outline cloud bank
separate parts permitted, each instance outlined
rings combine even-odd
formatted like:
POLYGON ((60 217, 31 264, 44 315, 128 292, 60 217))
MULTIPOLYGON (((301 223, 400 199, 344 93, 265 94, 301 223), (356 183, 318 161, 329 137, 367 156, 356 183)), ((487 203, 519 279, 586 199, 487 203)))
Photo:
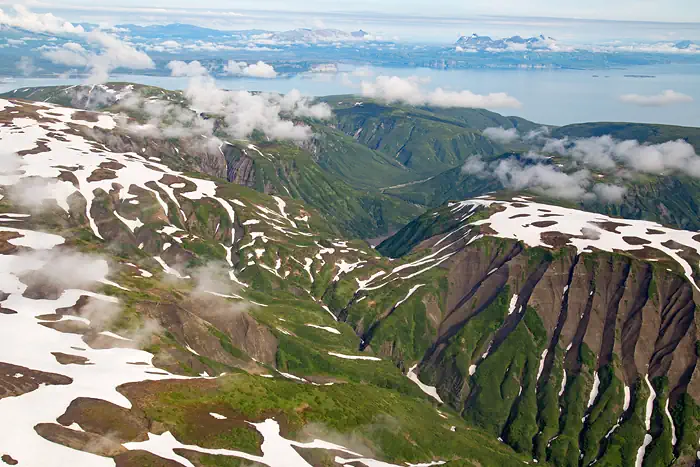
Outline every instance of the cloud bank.
POLYGON ((665 90, 659 94, 651 95, 627 94, 620 96, 619 100, 624 103, 647 107, 660 107, 683 103, 693 102, 694 99, 690 96, 682 93, 671 90, 665 90))
POLYGON ((41 53, 44 57, 55 63, 70 66, 79 66, 84 67, 90 72, 86 84, 99 84, 107 81, 111 71, 120 67, 141 70, 154 68, 155 64, 147 54, 122 41, 117 37, 98 30, 95 30, 80 36, 95 48, 87 50, 80 44, 73 42, 64 43, 61 47, 51 48, 41 53))
POLYGON ((430 91, 426 91, 420 86, 427 81, 415 77, 403 78, 396 76, 377 76, 374 81, 361 81, 361 94, 366 97, 372 98, 389 103, 401 102, 410 105, 449 108, 519 108, 522 104, 516 99, 505 93, 492 93, 485 95, 475 94, 467 90, 459 91, 447 91, 441 88, 430 91))
POLYGON ((515 158, 510 158, 487 163, 479 156, 471 156, 465 163, 462 168, 463 173, 482 178, 493 178, 498 180, 506 189, 518 191, 523 190, 531 190, 544 196, 575 201, 598 201, 606 203, 618 203, 622 201, 626 192, 626 187, 602 183, 594 183, 590 171, 586 169, 577 170, 571 173, 565 173, 555 165, 538 162, 534 164, 527 160, 519 160, 515 158))
POLYGON ((71 23, 55 16, 50 13, 44 14, 35 14, 22 5, 13 5, 14 15, 10 15, 0 9, 0 24, 23 29, 38 33, 63 34, 72 34, 85 33, 82 26, 75 26, 71 23))
POLYGON ((505 129, 502 127, 490 127, 492 128, 487 128, 482 132, 485 136, 493 141, 503 144, 513 143, 521 138, 516 128, 505 129))
POLYGON ((167 68, 171 71, 172 76, 180 77, 185 76, 189 77, 206 75, 210 72, 198 61, 192 61, 188 63, 187 62, 174 60, 175 61, 171 61, 167 64, 167 68))
MULTIPOLYGON (((31 32, 59 35, 72 36, 90 46, 87 50, 82 44, 75 42, 67 42, 59 46, 53 46, 43 47, 42 53, 43 57, 57 64, 79 67, 85 67, 89 73, 87 84, 95 84, 107 81, 110 72, 119 67, 141 70, 154 68, 155 64, 146 53, 140 51, 113 35, 97 30, 86 32, 82 26, 76 26, 49 13, 45 14, 34 14, 22 5, 15 5, 13 15, 0 10, 0 25, 25 29, 31 32)), ((29 63, 20 64, 23 72, 30 70, 29 63)))
POLYGON ((191 106, 187 108, 169 101, 154 99, 145 99, 138 94, 133 94, 121 100, 119 104, 123 109, 147 116, 145 122, 137 123, 122 117, 119 124, 128 131, 145 137, 162 138, 207 138, 208 145, 217 147, 224 143, 214 134, 238 139, 247 139, 254 131, 260 131, 271 139, 301 141, 309 139, 312 135, 311 128, 298 120, 303 118, 326 119, 332 115, 331 108, 325 103, 314 103, 295 89, 284 95, 273 93, 253 93, 245 91, 230 91, 219 88, 214 80, 199 62, 181 62, 173 61, 168 66, 174 76, 191 76, 184 94, 191 106))
POLYGON ((272 65, 267 64, 262 61, 253 64, 249 64, 245 62, 237 62, 230 59, 226 65, 225 63, 223 70, 225 74, 236 76, 243 76, 259 78, 276 78, 277 73, 272 65))

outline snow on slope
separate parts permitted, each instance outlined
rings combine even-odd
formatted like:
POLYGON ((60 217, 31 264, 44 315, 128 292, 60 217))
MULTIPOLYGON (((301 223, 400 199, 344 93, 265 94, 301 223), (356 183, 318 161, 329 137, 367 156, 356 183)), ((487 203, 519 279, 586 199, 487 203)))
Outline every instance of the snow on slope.
MULTIPOLYGON (((0 452, 9 455, 22 465, 33 466, 114 466, 113 460, 54 444, 38 435, 33 427, 40 423, 52 423, 63 414, 70 403, 79 397, 102 399, 130 409, 130 402, 115 390, 117 386, 130 382, 182 378, 153 367, 151 354, 140 350, 120 348, 98 350, 87 347, 80 335, 60 332, 42 325, 36 317, 55 313, 56 309, 73 306, 84 295, 111 302, 115 298, 80 290, 68 289, 56 300, 35 300, 22 296, 26 286, 19 281, 19 275, 28 268, 27 261, 13 259, 12 255, 0 255, 0 289, 10 294, 3 303, 3 307, 17 311, 17 314, 0 314, 0 356, 4 362, 34 370, 64 375, 74 380, 69 385, 44 385, 33 391, 19 396, 0 399, 0 411, 2 418, 13 422, 0 424, 0 452), (58 352, 87 358, 91 365, 61 365, 51 352, 58 352), (140 361, 144 365, 133 365, 140 361)), ((35 232, 29 246, 43 248, 55 240, 53 235, 35 232)), ((0 226, 0 232, 6 229, 0 226)))
POLYGON ((453 213, 476 206, 495 207, 501 210, 494 213, 487 219, 476 221, 472 225, 488 225, 495 233, 489 235, 518 240, 532 247, 539 246, 553 248, 546 234, 552 233, 581 252, 590 252, 596 249, 610 252, 617 251, 638 251, 648 248, 657 250, 667 255, 679 264, 692 284, 699 290, 695 282, 691 265, 679 255, 680 250, 679 245, 696 254, 700 254, 700 238, 696 232, 667 228, 655 222, 614 218, 599 214, 573 209, 533 202, 525 198, 513 198, 513 201, 499 201, 487 199, 473 199, 451 204, 453 213))
MULTIPOLYGON (((22 296, 27 287, 19 279, 20 273, 28 269, 26 262, 9 255, 0 255, 0 290, 9 294, 2 305, 18 313, 0 315, 0 360, 31 370, 64 375, 73 380, 67 385, 43 385, 28 393, 0 399, 0 413, 13 423, 0 424, 0 454, 10 456, 24 466, 114 466, 113 460, 53 443, 38 435, 34 428, 38 423, 54 423, 66 410, 72 401, 79 397, 101 399, 130 409, 130 402, 115 389, 124 383, 169 379, 199 379, 174 375, 155 367, 150 352, 122 347, 138 343, 106 331, 100 334, 107 339, 113 339, 117 348, 95 349, 88 347, 79 334, 65 333, 43 325, 40 316, 55 314, 57 309, 75 306, 82 295, 112 303, 118 299, 84 290, 68 289, 56 300, 36 300, 22 296), (53 356, 56 352, 85 358, 90 365, 63 365, 53 356)), ((73 118, 74 111, 44 104, 21 104, 33 109, 41 118, 14 118, 0 128, 0 138, 9 152, 30 151, 19 158, 22 170, 0 173, 0 186, 13 185, 28 177, 54 179, 69 168, 78 183, 59 182, 55 184, 55 197, 59 206, 68 211, 67 198, 78 191, 87 201, 86 216, 95 235, 102 238, 99 225, 89 213, 97 188, 109 192, 117 189, 119 198, 132 204, 133 196, 127 192, 134 185, 151 192, 165 213, 180 214, 180 197, 196 200, 207 197, 220 204, 233 222, 236 214, 232 205, 246 207, 243 202, 218 197, 216 183, 186 176, 138 154, 113 152, 81 136, 70 127, 75 124, 108 129, 114 128, 114 121, 110 116, 100 115, 95 122, 73 118), (102 179, 91 176, 104 162, 112 162, 114 178, 102 179), (178 182, 166 182, 165 175, 176 177, 178 182)), ((233 451, 217 450, 218 454, 248 459, 272 466, 310 466, 292 446, 343 452, 352 457, 349 462, 368 465, 393 465, 370 459, 356 459, 359 455, 343 447, 319 440, 308 443, 299 443, 281 438, 277 421, 269 420, 252 425, 263 435, 262 456, 253 456, 233 451)), ((36 250, 50 250, 66 242, 59 235, 0 226, 0 231, 18 234, 8 243, 36 250)), ((172 451, 183 446, 169 432, 161 435, 149 435, 149 440, 141 443, 126 443, 126 449, 143 449, 187 465, 193 465, 172 451)), ((287 223, 293 230, 298 226, 290 219, 284 200, 276 199, 279 213, 260 206, 255 206, 259 215, 274 224, 287 223)), ((133 233, 144 227, 143 221, 114 212, 115 217, 133 233)), ((182 239, 180 228, 167 224, 161 231, 179 244, 182 239)), ((229 267, 233 268, 232 251, 235 239, 231 237, 223 243, 229 267)), ((328 353, 340 358, 379 361, 376 357, 328 353)), ((66 315, 59 321, 77 321, 89 326, 89 318, 66 315)), ((276 230, 285 235, 293 235, 298 232, 277 226, 276 230)), ((158 257, 165 272, 180 275, 158 257)), ((333 249, 319 246, 319 255, 334 253, 333 249)), ((339 333, 334 327, 314 326, 334 334, 339 333)), ((198 446, 185 446, 193 451, 206 452, 211 451, 198 446)), ((13 108, 14 104, 0 100, 0 107, 13 108)), ((129 262, 132 268, 143 275, 150 274, 129 262)), ((104 277, 94 277, 95 282, 113 283, 104 277)), ((341 269, 347 269, 351 263, 341 259, 341 269)), ((274 269, 278 276, 281 265, 278 257, 274 269)), ((75 424, 67 428, 83 432, 81 427, 75 424)), ((223 420, 222 416, 212 412, 214 420, 223 420)), ((303 266, 311 276, 310 263, 303 266)))

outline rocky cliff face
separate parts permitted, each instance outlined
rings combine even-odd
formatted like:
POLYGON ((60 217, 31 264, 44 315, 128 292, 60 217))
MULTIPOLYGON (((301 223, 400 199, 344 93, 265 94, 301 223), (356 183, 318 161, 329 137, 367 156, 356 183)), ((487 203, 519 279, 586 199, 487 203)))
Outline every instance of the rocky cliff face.
MULTIPOLYGON (((455 207, 428 214, 396 235, 404 241, 388 240, 379 250, 405 252, 407 240, 414 246, 410 256, 450 255, 437 267, 444 272, 445 286, 435 293, 435 301, 441 304, 441 312, 424 339, 429 344, 419 359, 418 371, 423 382, 435 386, 440 397, 473 423, 487 429, 518 451, 531 452, 535 458, 558 465, 635 465, 693 465, 697 446, 697 421, 693 414, 699 398, 696 309, 698 291, 693 273, 662 252, 643 249, 621 250, 611 247, 610 240, 583 240, 592 232, 579 233, 582 243, 592 242, 587 249, 571 237, 570 226, 543 221, 531 217, 556 218, 560 211, 541 205, 528 211, 529 203, 493 204, 496 214, 477 215, 480 233, 466 230, 466 209, 455 207), (505 233, 496 215, 518 224, 505 233), (537 226, 535 241, 527 232, 537 226)), ((367 345, 390 350, 396 359, 396 335, 388 337, 393 343, 370 341, 367 345)), ((590 223, 619 233, 600 215, 590 223)), ((633 229, 643 238, 645 226, 635 224, 633 229)), ((627 239, 631 242, 649 246, 650 242, 627 239)))

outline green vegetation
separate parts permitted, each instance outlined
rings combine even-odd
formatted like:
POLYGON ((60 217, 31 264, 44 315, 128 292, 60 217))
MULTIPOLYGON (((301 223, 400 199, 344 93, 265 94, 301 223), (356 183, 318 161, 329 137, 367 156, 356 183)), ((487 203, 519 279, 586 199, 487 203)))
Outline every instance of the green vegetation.
POLYGON ((424 462, 430 459, 455 459, 488 466, 495 462, 503 466, 522 465, 521 461, 494 439, 468 427, 452 414, 444 420, 429 403, 391 391, 353 383, 324 386, 316 386, 246 375, 234 375, 217 379, 218 384, 207 389, 185 384, 177 384, 137 402, 148 417, 163 424, 174 432, 179 439, 202 446, 220 446, 252 452, 259 450, 259 437, 252 428, 227 429, 222 432, 211 430, 196 430, 192 423, 207 416, 209 412, 226 413, 239 420, 260 421, 271 416, 284 421, 285 436, 302 438, 316 436, 342 443, 352 443, 352 448, 371 453, 391 462, 424 462), (450 426, 458 426, 455 432, 450 431, 450 426))

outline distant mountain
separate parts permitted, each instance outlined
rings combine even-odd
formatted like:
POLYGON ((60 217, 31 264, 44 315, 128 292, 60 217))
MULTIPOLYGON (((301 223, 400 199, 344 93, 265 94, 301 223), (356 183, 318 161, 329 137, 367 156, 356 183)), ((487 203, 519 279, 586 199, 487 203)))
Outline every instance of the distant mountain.
POLYGON ((268 32, 252 38, 255 40, 263 40, 271 42, 296 43, 306 43, 329 42, 342 41, 365 40, 373 38, 372 35, 362 30, 351 32, 347 32, 342 30, 325 28, 321 29, 303 28, 298 28, 292 30, 277 32, 268 32))
POLYGON ((154 38, 158 39, 169 38, 192 39, 219 38, 238 36, 243 36, 247 37, 267 32, 259 29, 238 31, 222 30, 201 27, 189 24, 177 23, 163 25, 151 25, 143 26, 131 24, 116 25, 115 29, 128 30, 131 35, 137 36, 143 38, 154 38))
MULTIPOLYGON (((510 51, 514 52, 527 51, 548 50, 552 51, 557 50, 561 50, 562 46, 558 44, 554 38, 542 35, 525 38, 518 35, 501 39, 493 39, 488 36, 480 36, 475 33, 469 36, 462 36, 456 41, 455 46, 464 50, 493 52, 491 51, 510 51)), ((565 46, 564 50, 571 50, 565 46)))

